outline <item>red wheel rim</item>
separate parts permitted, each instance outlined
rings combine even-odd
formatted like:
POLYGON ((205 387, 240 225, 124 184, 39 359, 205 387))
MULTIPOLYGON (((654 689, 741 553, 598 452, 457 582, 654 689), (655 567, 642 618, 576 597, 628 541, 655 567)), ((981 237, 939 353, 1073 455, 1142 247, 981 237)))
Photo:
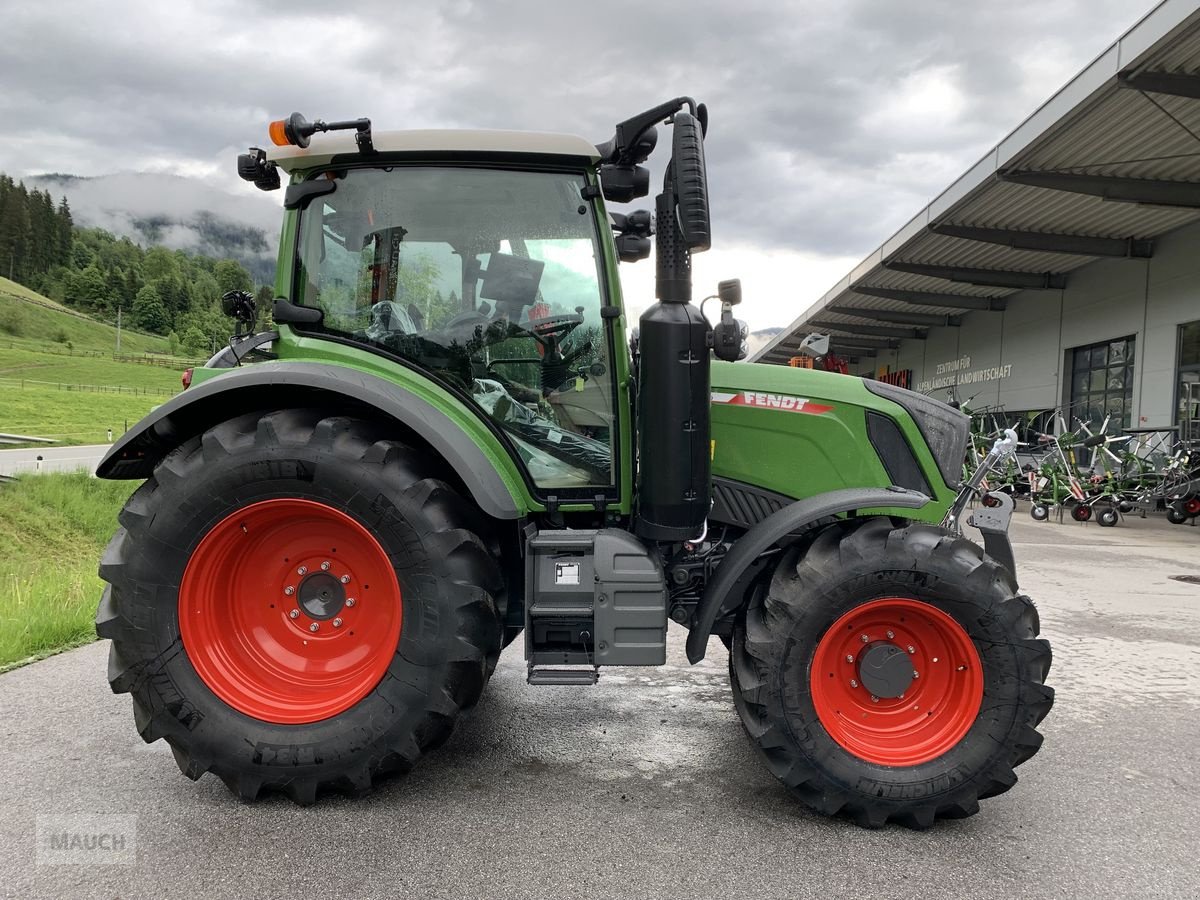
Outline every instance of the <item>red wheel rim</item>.
POLYGON ((394 656, 401 631, 401 592, 393 567, 380 544, 363 525, 348 515, 319 502, 288 498, 255 502, 226 517, 207 533, 188 562, 179 590, 180 634, 189 659, 207 686, 226 704, 256 719, 283 724, 311 723, 334 716, 357 703, 379 683, 394 656))
POLYGON ((949 751, 963 738, 979 714, 983 693, 983 673, 979 654, 965 629, 948 614, 926 603, 903 598, 883 598, 864 603, 839 618, 819 640, 810 673, 813 704, 822 726, 843 749, 868 762, 892 766, 911 766, 930 761, 949 751), (902 653, 916 675, 905 684, 892 684, 892 691, 901 688, 899 696, 873 695, 867 683, 877 683, 866 666, 883 657, 900 666, 902 653))
POLYGON ((1189 515, 1193 515, 1200 514, 1200 498, 1190 498, 1184 502, 1183 507, 1184 511, 1189 515))

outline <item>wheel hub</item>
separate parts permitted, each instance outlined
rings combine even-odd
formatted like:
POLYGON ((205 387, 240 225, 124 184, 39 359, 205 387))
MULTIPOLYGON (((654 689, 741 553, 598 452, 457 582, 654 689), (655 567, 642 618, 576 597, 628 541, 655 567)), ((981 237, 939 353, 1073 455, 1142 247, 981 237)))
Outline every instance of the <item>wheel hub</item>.
POLYGON ((860 656, 859 669, 859 678, 864 688, 875 696, 889 699, 901 697, 909 688, 913 681, 913 667, 906 650, 889 643, 876 643, 860 656))
POLYGON ((904 597, 885 597, 862 602, 835 621, 817 642, 808 677, 814 709, 827 734, 848 752, 871 763, 890 766, 915 766, 939 757, 957 744, 971 727, 980 711, 983 693, 982 663, 973 642, 964 627, 946 612, 926 602, 904 597))
POLYGON ((346 592, 338 578, 326 572, 317 572, 305 576, 298 589, 296 596, 300 608, 309 618, 320 621, 332 619, 342 612, 345 604, 346 592))
POLYGON ((334 716, 358 702, 380 682, 396 652, 402 627, 402 592, 387 553, 367 528, 347 514, 324 503, 296 498, 279 498, 248 504, 214 525, 193 551, 179 588, 180 635, 189 660, 207 686, 228 705, 253 718, 280 724, 311 723, 334 716))

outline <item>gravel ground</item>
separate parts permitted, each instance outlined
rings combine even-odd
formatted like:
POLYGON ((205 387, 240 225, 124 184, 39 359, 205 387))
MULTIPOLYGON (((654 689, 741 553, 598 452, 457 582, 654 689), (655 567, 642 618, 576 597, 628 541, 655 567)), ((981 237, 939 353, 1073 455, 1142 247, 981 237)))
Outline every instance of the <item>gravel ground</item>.
POLYGON ((917 833, 893 826, 875 832, 813 815, 786 795, 753 754, 730 702, 724 649, 714 640, 702 665, 687 667, 677 629, 667 667, 610 671, 596 688, 528 687, 518 645, 505 655, 480 707, 465 717, 450 742, 407 777, 358 802, 333 797, 306 810, 274 797, 251 807, 237 803, 211 775, 194 784, 180 776, 165 744, 143 745, 133 728, 129 698, 110 694, 104 676, 107 645, 97 644, 0 676, 0 768, 10 786, 0 802, 0 894, 13 897, 316 896, 342 897, 794 897, 798 896, 971 897, 1125 897, 1196 896, 1200 801, 1200 586, 1169 580, 1168 575, 1200 574, 1200 529, 1132 518, 1117 528, 1031 522, 1021 509, 1012 527, 1024 589, 1039 601, 1044 633, 1054 644, 1057 704, 1042 728, 1047 740, 1011 792, 986 802, 980 815, 917 833), (35 829, 55 825, 47 816, 134 815, 117 821, 126 837, 122 866, 37 863, 35 829))

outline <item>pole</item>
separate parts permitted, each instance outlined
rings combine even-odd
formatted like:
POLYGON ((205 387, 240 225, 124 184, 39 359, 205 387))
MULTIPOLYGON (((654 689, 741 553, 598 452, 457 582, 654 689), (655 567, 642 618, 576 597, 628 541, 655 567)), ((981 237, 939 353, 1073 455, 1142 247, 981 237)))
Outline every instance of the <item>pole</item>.
POLYGON ((122 309, 119 305, 118 308, 117 328, 116 341, 116 353, 120 355, 121 349, 121 331, 122 309))

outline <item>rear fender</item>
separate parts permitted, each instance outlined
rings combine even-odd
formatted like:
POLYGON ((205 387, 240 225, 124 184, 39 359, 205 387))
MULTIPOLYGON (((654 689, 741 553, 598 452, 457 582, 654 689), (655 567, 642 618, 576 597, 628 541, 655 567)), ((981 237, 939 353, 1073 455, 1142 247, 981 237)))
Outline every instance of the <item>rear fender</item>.
POLYGON ((719 615, 731 609, 726 601, 741 602, 741 594, 733 590, 741 577, 754 563, 759 556, 786 537, 823 518, 862 510, 895 508, 918 509, 930 503, 930 498, 922 494, 896 487, 886 488, 855 488, 829 492, 798 501, 782 508, 757 523, 735 542, 706 586, 694 616, 686 644, 688 660, 694 664, 704 658, 709 637, 719 615))
POLYGON ((248 412, 314 404, 334 407, 365 406, 405 427, 430 446, 455 471, 474 500, 487 515, 501 519, 515 519, 529 511, 520 478, 503 448, 480 423, 479 430, 495 444, 487 449, 486 438, 471 433, 439 407, 385 379, 343 366, 297 362, 271 362, 238 369, 201 382, 155 409, 115 443, 97 467, 97 477, 113 479, 147 478, 168 452, 217 423, 248 412))

